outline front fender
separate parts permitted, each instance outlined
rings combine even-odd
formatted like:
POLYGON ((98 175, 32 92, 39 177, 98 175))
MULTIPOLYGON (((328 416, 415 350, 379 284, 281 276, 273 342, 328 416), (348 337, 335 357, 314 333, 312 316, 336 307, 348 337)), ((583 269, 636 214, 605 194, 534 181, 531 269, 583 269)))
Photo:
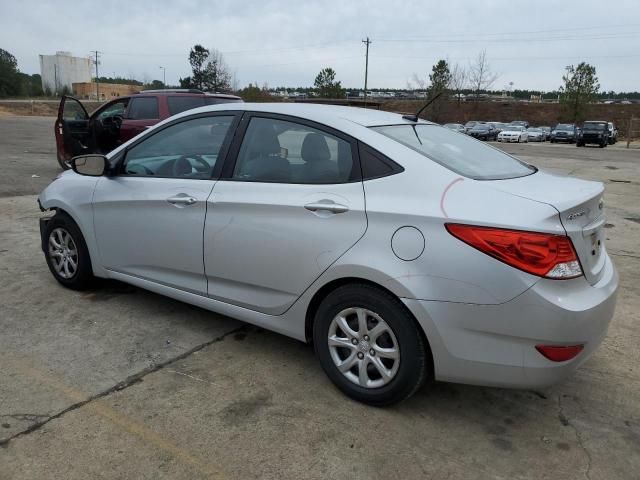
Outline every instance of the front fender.
POLYGON ((78 226, 84 237, 90 256, 94 275, 100 277, 107 277, 106 272, 102 267, 93 226, 93 196, 95 188, 101 177, 82 176, 68 170, 62 174, 42 191, 38 198, 38 202, 42 210, 52 210, 63 211, 71 217, 78 226))

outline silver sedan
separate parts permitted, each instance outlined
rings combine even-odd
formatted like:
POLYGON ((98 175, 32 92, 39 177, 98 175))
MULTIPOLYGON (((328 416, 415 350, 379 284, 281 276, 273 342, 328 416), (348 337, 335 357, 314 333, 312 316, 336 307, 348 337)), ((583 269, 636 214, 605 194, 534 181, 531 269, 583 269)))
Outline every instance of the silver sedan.
POLYGON ((96 277, 115 279, 314 344, 321 366, 339 389, 357 400, 377 406, 402 401, 431 380, 526 388, 544 387, 562 379, 590 356, 603 339, 614 310, 618 276, 605 248, 603 184, 549 174, 485 144, 434 124, 386 112, 345 107, 284 104, 222 104, 184 112, 154 126, 109 154, 75 157, 71 170, 62 174, 40 194, 42 247, 50 271, 59 283, 71 289, 93 288, 96 277))

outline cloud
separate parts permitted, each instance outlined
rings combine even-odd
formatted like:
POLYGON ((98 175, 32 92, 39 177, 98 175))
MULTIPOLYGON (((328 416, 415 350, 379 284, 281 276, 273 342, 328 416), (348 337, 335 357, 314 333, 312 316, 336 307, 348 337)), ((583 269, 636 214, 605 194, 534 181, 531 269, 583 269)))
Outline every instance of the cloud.
POLYGON ((433 65, 440 57, 466 64, 482 49, 486 49, 489 62, 500 75, 494 87, 499 88, 513 81, 515 88, 552 90, 560 85, 564 66, 584 60, 595 65, 603 90, 637 90, 636 79, 640 73, 640 54, 637 49, 640 24, 624 24, 624 18, 637 18, 640 13, 640 4, 630 0, 616 2, 616 10, 626 14, 612 17, 602 26, 602 16, 594 9, 577 7, 573 2, 507 2, 501 1, 395 2, 385 1, 349 2, 342 0, 308 1, 179 1, 132 2, 116 1, 98 3, 59 0, 55 2, 6 2, 0 22, 0 47, 16 55, 22 72, 38 73, 38 54, 51 54, 58 50, 70 51, 76 56, 88 56, 91 50, 102 50, 100 74, 130 76, 140 79, 161 78, 160 66, 166 67, 167 81, 173 83, 190 74, 187 58, 189 50, 196 43, 221 50, 242 85, 252 82, 274 86, 311 86, 316 73, 325 66, 332 66, 345 87, 361 87, 364 79, 364 46, 360 41, 367 36, 371 37, 369 85, 373 88, 403 88, 414 73, 425 78, 433 65))

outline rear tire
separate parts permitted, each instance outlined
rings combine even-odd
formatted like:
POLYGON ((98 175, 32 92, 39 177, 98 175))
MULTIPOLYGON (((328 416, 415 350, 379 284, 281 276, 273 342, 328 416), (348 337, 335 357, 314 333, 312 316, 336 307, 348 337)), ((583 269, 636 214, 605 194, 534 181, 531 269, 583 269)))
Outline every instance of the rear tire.
POLYGON ((315 315, 313 330, 313 342, 317 356, 324 371, 334 384, 345 394, 358 401, 375 406, 391 405, 409 398, 431 377, 432 367, 431 352, 416 322, 406 308, 396 297, 381 289, 367 284, 350 284, 338 288, 329 294, 321 303, 315 315))
POLYGON ((44 240, 45 258, 48 266, 55 279, 65 287, 75 290, 86 290, 94 284, 95 279, 92 268, 89 252, 82 234, 75 222, 65 213, 59 212, 48 221, 43 233, 44 240))

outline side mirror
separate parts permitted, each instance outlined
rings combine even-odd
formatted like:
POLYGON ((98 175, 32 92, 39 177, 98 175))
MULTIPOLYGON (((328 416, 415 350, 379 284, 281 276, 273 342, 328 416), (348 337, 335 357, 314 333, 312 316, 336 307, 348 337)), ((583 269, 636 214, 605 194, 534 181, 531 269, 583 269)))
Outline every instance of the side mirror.
POLYGON ((93 154, 91 155, 86 155, 74 157, 70 162, 73 171, 81 175, 90 176, 103 176, 108 169, 109 165, 106 156, 93 154))

